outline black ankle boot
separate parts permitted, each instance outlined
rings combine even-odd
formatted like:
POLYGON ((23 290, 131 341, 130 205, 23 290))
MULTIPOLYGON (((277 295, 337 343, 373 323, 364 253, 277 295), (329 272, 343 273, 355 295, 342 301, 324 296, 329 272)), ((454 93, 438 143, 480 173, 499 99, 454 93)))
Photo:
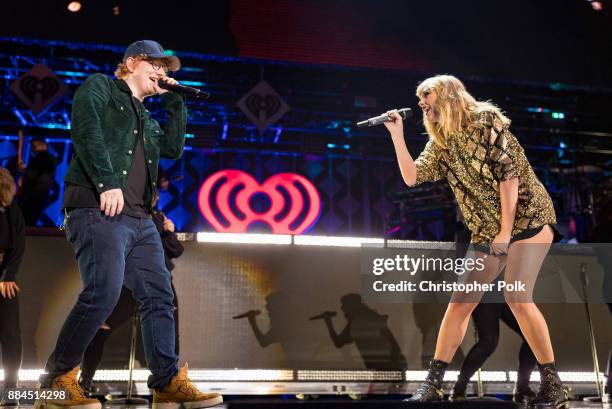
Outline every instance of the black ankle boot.
POLYGON ((516 382, 513 393, 513 402, 521 404, 522 403, 527 403, 536 397, 536 393, 530 388, 529 383, 521 382, 516 382))
POLYGON ((535 398, 529 402, 529 408, 558 408, 567 407, 567 403, 569 399, 567 392, 562 383, 555 367, 554 362, 550 363, 544 364, 538 364, 538 368, 540 373, 540 388, 535 398))
POLYGON ((17 381, 7 380, 4 385, 4 392, 1 388, 0 391, 0 406, 19 406, 19 400, 17 399, 10 399, 8 398, 6 390, 11 389, 16 389, 17 387, 17 381))
POLYGON ((465 401, 467 399, 466 394, 467 382, 470 380, 463 380, 460 375, 457 381, 454 385, 450 395, 449 400, 453 402, 465 401))
POLYGON ((428 375, 424 383, 420 385, 415 393, 411 398, 404 400, 410 402, 421 402, 442 401, 444 394, 442 387, 442 384, 445 371, 448 366, 446 362, 434 359, 433 358, 430 362, 428 375))
POLYGON ((92 393, 92 384, 93 378, 94 377, 90 376, 85 375, 84 377, 82 372, 81 375, 78 381, 79 384, 84 393, 87 397, 91 397, 92 393))

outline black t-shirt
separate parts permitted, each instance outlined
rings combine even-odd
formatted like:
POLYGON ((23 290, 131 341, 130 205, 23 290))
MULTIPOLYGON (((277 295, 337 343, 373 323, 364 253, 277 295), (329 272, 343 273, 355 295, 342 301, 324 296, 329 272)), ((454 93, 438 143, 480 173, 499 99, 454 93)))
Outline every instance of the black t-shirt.
POLYGON ((146 200, 149 190, 149 173, 146 164, 144 149, 143 132, 144 116, 145 108, 142 102, 132 96, 133 105, 138 119, 138 128, 137 141, 134 150, 134 156, 131 168, 129 172, 126 189, 123 193, 125 202, 123 213, 127 214, 134 217, 150 217, 150 213, 147 208, 146 204, 146 200))
MULTIPOLYGON (((124 207, 122 213, 135 217, 146 218, 151 217, 146 201, 149 191, 149 173, 145 158, 143 135, 144 112, 145 108, 142 102, 132 96, 134 112, 138 119, 137 140, 136 145, 133 150, 134 156, 131 168, 128 175, 126 188, 123 192, 124 198, 124 207)), ((65 190, 62 208, 99 207, 100 200, 97 192, 92 189, 80 186, 68 184, 65 190)))

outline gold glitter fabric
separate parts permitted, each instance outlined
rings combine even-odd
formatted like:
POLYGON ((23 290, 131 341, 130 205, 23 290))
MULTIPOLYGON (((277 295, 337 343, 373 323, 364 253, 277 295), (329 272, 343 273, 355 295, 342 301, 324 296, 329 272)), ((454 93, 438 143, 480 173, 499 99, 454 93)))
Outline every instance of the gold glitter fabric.
POLYGON ((519 177, 518 201, 512 236, 526 230, 537 228, 547 224, 556 224, 556 219, 552 200, 539 180, 528 162, 523 149, 508 128, 494 112, 486 111, 479 115, 477 125, 473 128, 451 136, 447 142, 447 149, 438 146, 431 138, 415 162, 417 171, 417 184, 446 178, 453 191, 462 213, 465 224, 472 233, 472 243, 490 244, 501 228, 501 206, 499 182, 519 177))

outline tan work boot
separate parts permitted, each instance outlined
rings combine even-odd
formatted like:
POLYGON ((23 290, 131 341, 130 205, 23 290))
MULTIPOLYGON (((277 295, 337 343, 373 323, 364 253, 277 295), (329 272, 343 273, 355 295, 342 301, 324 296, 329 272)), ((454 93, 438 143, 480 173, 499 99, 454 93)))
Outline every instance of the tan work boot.
POLYGON ((54 389, 62 389, 67 391, 69 395, 67 400, 50 399, 44 400, 40 399, 35 402, 34 409, 101 409, 101 405, 100 401, 86 397, 77 380, 77 375, 79 371, 79 367, 76 367, 71 371, 54 379, 50 387, 54 389))
POLYGON ((154 390, 152 409, 176 409, 182 404, 185 409, 193 409, 211 407, 222 403, 223 399, 221 395, 217 393, 204 393, 198 390, 196 386, 190 381, 187 375, 188 364, 185 364, 167 386, 160 392, 154 390))

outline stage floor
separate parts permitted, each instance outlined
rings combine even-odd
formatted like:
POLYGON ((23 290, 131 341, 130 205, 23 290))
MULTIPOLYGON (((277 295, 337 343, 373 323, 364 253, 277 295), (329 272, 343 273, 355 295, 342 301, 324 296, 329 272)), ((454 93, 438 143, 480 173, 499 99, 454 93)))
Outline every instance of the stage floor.
MULTIPOLYGON (((416 408, 439 408, 443 409, 464 408, 485 409, 522 407, 513 405, 509 401, 491 402, 484 402, 480 403, 472 402, 460 404, 446 401, 441 403, 425 405, 404 403, 399 400, 395 401, 389 400, 382 401, 373 399, 369 400, 352 401, 348 400, 336 400, 324 398, 319 401, 313 400, 306 401, 291 399, 284 400, 276 399, 240 399, 232 400, 230 397, 228 402, 213 407, 219 409, 261 409, 266 408, 277 409, 281 409, 289 407, 298 407, 302 409, 346 408, 350 407, 364 409, 385 408, 389 409, 403 407, 416 408)), ((570 402, 569 407, 573 409, 612 409, 612 404, 590 403, 579 401, 570 402)), ((148 409, 151 405, 114 405, 104 404, 103 409, 148 409)), ((21 406, 11 408, 22 409, 33 409, 34 405, 19 405, 21 406)))
MULTIPOLYGON (((202 390, 221 393, 224 397, 225 403, 215 407, 227 409, 280 409, 298 407, 302 409, 336 409, 347 408, 372 409, 414 408, 427 409, 433 408, 448 409, 510 409, 524 407, 515 405, 511 402, 513 383, 484 383, 485 398, 481 399, 476 398, 474 385, 470 384, 467 393, 472 395, 467 402, 452 403, 448 401, 432 404, 411 404, 401 402, 406 397, 415 392, 419 382, 410 382, 398 384, 380 383, 314 382, 306 383, 284 382, 230 382, 226 383, 196 382, 197 386, 202 390)), ((601 404, 582 401, 582 397, 595 395, 595 387, 591 384, 569 383, 571 401, 569 407, 573 409, 589 408, 612 409, 612 403, 601 404)), ((94 382, 94 396, 102 400, 124 396, 126 392, 126 382, 94 382)), ((135 397, 151 400, 151 392, 147 387, 145 382, 135 382, 135 397)), ((145 409, 151 405, 111 405, 106 401, 103 409, 145 409)), ((32 409, 33 405, 20 405, 19 408, 32 409)), ((449 391, 452 384, 446 384, 444 390, 449 391)), ((537 390, 538 384, 534 383, 532 389, 537 390)))
MULTIPOLYGON (((205 391, 217 392, 225 396, 249 396, 255 398, 269 396, 273 397, 303 395, 314 396, 342 397, 351 396, 363 397, 368 396, 386 400, 389 395, 394 396, 410 395, 414 393, 421 383, 412 381, 399 383, 381 382, 320 381, 302 382, 255 382, 251 381, 235 382, 202 382, 194 381, 197 387, 205 391)), ((124 396, 127 392, 127 382, 94 382, 95 395, 102 396, 124 396)), ((483 395, 488 396, 511 396, 514 386, 514 382, 483 382, 483 395)), ((566 384, 570 392, 570 396, 591 396, 597 394, 595 384, 588 382, 572 382, 566 384)), ((150 394, 146 382, 134 382, 134 394, 140 396, 146 396, 150 394)), ((477 390, 475 382, 470 382, 467 389, 468 395, 477 396, 477 390)), ((452 388, 453 382, 445 382, 444 389, 448 393, 452 388)), ((533 381, 530 386, 535 392, 539 386, 539 383, 533 381)))

